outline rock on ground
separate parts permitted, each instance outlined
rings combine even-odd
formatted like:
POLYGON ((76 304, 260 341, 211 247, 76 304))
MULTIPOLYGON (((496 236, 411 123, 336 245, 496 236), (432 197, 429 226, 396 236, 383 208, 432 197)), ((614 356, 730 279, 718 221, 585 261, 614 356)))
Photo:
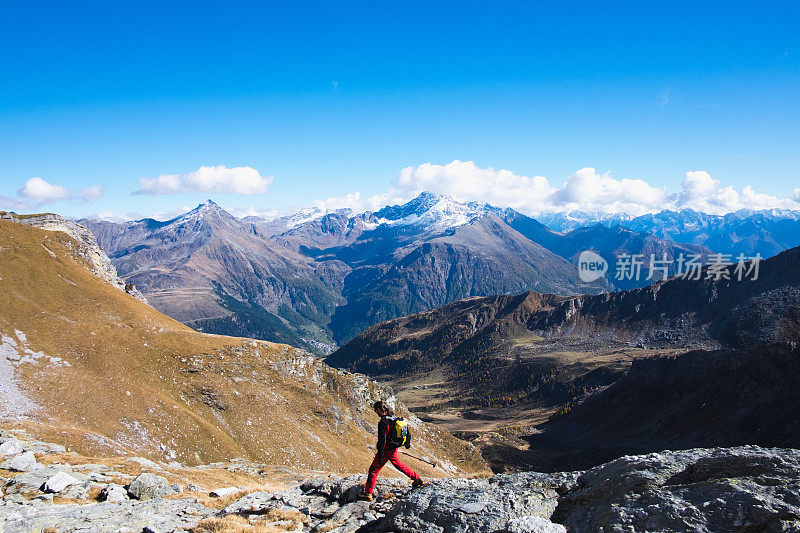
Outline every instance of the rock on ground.
POLYGON ((93 483, 90 477, 71 470, 68 465, 45 466, 0 480, 0 531, 6 533, 39 530, 55 525, 59 531, 170 531, 193 528, 204 518, 235 515, 268 528, 306 532, 321 531, 340 533, 357 531, 538 533, 631 532, 663 533, 682 531, 714 532, 800 532, 800 450, 749 447, 697 449, 623 457, 583 472, 545 474, 533 472, 497 475, 489 479, 440 479, 412 491, 407 480, 380 478, 373 503, 357 500, 366 476, 360 475, 347 477, 321 476, 281 492, 255 492, 244 496, 221 510, 208 508, 191 498, 163 499, 172 492, 165 478, 149 472, 133 479, 127 491, 121 485, 93 483), (72 476, 81 483, 70 484, 60 495, 77 498, 91 487, 103 487, 100 503, 53 505, 52 494, 41 494, 45 484, 72 476), (128 500, 128 493, 141 500, 128 500))
POLYGON ((200 520, 213 514, 215 510, 207 508, 191 499, 182 499, 170 500, 158 498, 146 501, 115 503, 108 502, 89 504, 76 504, 56 505, 45 502, 34 501, 23 503, 0 502, 0 530, 9 533, 41 531, 48 527, 55 527, 59 532, 82 531, 111 531, 126 530, 139 532, 148 526, 152 531, 165 532, 188 529, 195 526, 200 520))
POLYGON ((65 472, 58 472, 47 480, 43 485, 43 491, 51 493, 60 493, 72 485, 79 484, 81 481, 75 477, 65 472))
POLYGON ((131 482, 127 489, 130 497, 139 500, 148 500, 169 495, 173 492, 167 479, 152 473, 147 472, 139 475, 131 482))
POLYGON ((562 497, 553 518, 577 533, 593 531, 646 531, 651 532, 684 531, 735 532, 746 531, 800 531, 800 449, 768 449, 752 446, 732 448, 693 449, 623 457, 587 471, 578 478, 576 487, 562 497))
POLYGON ((26 452, 15 455, 0 464, 0 469, 19 472, 24 472, 34 470, 41 466, 37 461, 33 452, 34 451, 26 451, 26 452))

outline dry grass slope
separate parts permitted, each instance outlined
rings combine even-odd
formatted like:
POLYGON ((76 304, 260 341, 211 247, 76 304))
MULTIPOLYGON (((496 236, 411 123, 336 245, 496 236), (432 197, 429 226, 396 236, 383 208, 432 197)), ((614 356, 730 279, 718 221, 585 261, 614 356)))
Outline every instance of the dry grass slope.
MULTIPOLYGON (((83 454, 137 454, 161 460, 174 460, 190 465, 241 457, 268 464, 336 472, 350 472, 365 469, 371 457, 372 431, 377 420, 367 406, 384 392, 360 375, 335 370, 289 346, 196 332, 98 279, 69 253, 74 243, 66 234, 41 230, 0 219, 0 333, 24 349, 68 362, 69 366, 48 363, 48 357, 17 364, 15 372, 22 391, 41 408, 11 420, 41 438, 64 443, 83 454)), ((453 473, 484 471, 485 465, 472 448, 440 429, 426 424, 419 428, 416 452, 436 458, 440 464, 450 465, 453 473)))

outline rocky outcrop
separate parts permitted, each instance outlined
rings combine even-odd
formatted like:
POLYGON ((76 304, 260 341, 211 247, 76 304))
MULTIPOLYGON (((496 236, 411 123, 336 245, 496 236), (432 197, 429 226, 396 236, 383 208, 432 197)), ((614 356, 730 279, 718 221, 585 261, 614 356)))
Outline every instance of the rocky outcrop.
POLYGON ((498 475, 487 481, 442 480, 416 491, 395 506, 375 529, 385 531, 504 531, 637 532, 700 531, 716 532, 765 531, 800 531, 800 480, 797 476, 800 466, 800 451, 791 449, 767 449, 755 447, 697 449, 624 457, 581 473, 563 474, 537 474, 529 473, 498 475), (523 523, 531 524, 531 529, 520 529, 523 523))
MULTIPOLYGON (((623 457, 585 471, 547 474, 531 472, 497 475, 488 479, 429 479, 424 487, 412 490, 407 480, 380 477, 374 502, 358 500, 365 476, 318 476, 278 492, 252 490, 221 509, 205 505, 208 499, 179 495, 158 472, 165 472, 165 466, 143 460, 147 470, 124 487, 109 480, 125 475, 96 464, 44 466, 0 480, 0 531, 23 532, 55 528, 59 531, 221 531, 242 523, 275 531, 334 532, 372 531, 389 532, 496 532, 518 533, 651 532, 699 531, 720 533, 757 531, 800 532, 800 450, 747 446, 735 448, 692 449, 623 457), (155 488, 146 500, 141 487, 155 488), (128 499, 126 492, 142 499, 128 499), (54 503, 53 492, 62 499, 54 503)), ((45 443, 25 440, 24 445, 46 450, 45 443)), ((190 491, 200 491, 198 486, 189 485, 190 491)))
POLYGON ((67 234, 76 241, 77 247, 70 249, 74 256, 86 262, 93 273, 110 284, 130 294, 146 303, 145 297, 131 284, 127 284, 118 276, 117 271, 107 254, 99 245, 93 233, 82 225, 58 215, 50 213, 30 216, 19 216, 8 215, 7 219, 49 231, 58 231, 67 234))

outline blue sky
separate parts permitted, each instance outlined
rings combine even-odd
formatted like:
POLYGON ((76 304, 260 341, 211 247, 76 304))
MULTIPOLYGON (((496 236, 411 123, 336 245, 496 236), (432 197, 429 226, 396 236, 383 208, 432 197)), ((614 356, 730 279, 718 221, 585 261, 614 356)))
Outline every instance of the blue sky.
POLYGON ((94 213, 169 213, 211 197, 231 210, 281 211, 330 198, 329 206, 369 206, 407 197, 421 187, 511 205, 526 211, 575 208, 653 209, 686 206, 723 211, 739 207, 792 206, 800 183, 800 10, 797 3, 684 2, 494 3, 369 2, 361 3, 263 2, 226 5, 199 2, 61 3, 5 2, 0 24, 0 207, 28 211, 56 211, 73 217, 94 213), (154 180, 163 175, 177 176, 177 194, 138 194, 141 179, 154 180), (256 169, 256 187, 227 187, 242 178, 235 167, 256 169), (203 185, 196 179, 198 168, 225 166, 203 185))

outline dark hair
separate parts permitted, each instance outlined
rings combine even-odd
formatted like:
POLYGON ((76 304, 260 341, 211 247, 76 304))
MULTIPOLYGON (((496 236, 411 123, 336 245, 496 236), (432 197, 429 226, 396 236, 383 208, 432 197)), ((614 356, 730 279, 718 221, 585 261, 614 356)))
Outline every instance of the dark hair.
POLYGON ((394 415, 394 410, 384 401, 380 400, 373 403, 373 409, 389 415, 394 415))

